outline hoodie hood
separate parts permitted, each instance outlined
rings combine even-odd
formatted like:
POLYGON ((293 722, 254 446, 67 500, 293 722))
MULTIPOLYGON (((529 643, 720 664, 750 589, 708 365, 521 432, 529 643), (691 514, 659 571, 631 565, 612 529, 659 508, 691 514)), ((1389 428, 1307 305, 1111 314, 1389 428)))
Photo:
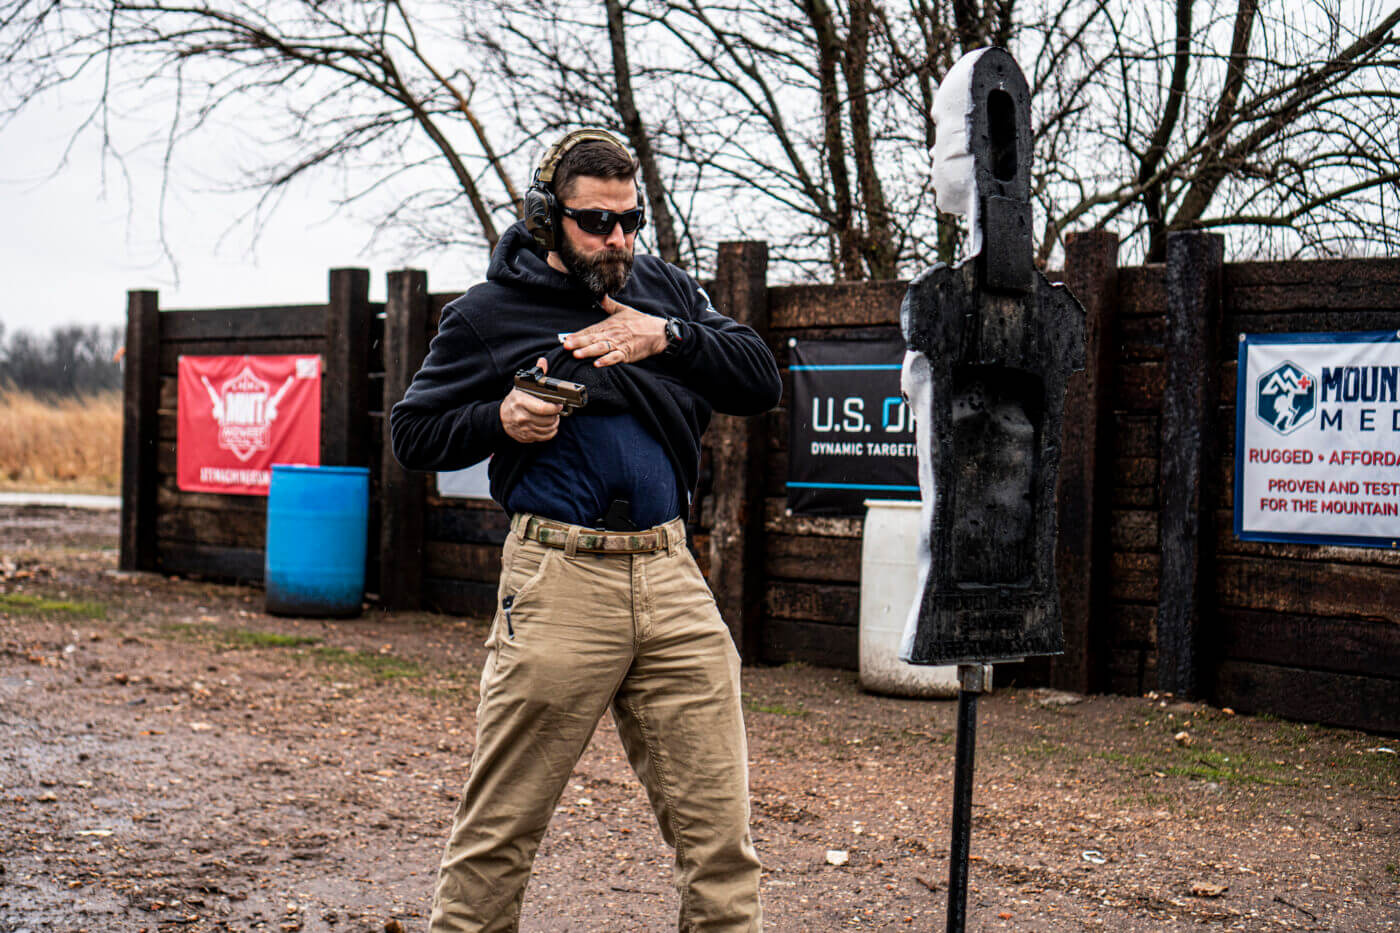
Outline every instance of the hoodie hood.
POLYGON ((487 273, 488 280, 509 286, 567 291, 575 289, 578 285, 572 277, 551 267, 546 260, 546 255, 525 227, 523 221, 518 221, 508 228, 498 242, 489 262, 487 273))

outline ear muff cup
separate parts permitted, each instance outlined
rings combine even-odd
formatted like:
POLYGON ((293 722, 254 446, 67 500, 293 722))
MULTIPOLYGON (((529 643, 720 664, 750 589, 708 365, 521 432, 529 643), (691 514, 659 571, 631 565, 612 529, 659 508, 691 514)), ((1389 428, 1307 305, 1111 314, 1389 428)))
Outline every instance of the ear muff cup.
POLYGON ((526 228, 540 247, 546 251, 552 251, 555 247, 556 201, 552 193, 537 182, 528 189, 524 198, 522 217, 526 228))
POLYGON ((584 128, 570 131, 547 149, 538 166, 523 201, 522 218, 527 230, 542 249, 552 251, 556 246, 559 220, 558 205, 553 189, 554 174, 560 162, 568 151, 581 142, 593 140, 609 143, 631 156, 630 152, 620 139, 603 129, 584 128))

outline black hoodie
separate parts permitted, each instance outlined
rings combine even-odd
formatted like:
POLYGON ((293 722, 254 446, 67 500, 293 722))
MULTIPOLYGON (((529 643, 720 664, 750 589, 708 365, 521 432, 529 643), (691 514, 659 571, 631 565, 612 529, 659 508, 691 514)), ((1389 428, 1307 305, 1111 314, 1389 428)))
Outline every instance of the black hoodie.
POLYGON ((514 372, 546 357, 549 376, 585 384, 589 398, 585 411, 604 414, 630 411, 663 446, 687 492, 697 481, 701 437, 713 412, 753 416, 775 407, 782 392, 776 362, 762 339, 752 329, 717 313, 703 289, 684 272, 655 257, 637 254, 630 278, 614 299, 641 312, 686 321, 679 352, 600 368, 590 359, 577 359, 560 345, 558 335, 583 329, 608 316, 577 280, 550 267, 522 223, 515 223, 500 240, 488 265, 487 280, 445 307, 427 357, 404 396, 392 409, 390 423, 393 452, 404 468, 429 471, 459 470, 494 455, 489 468, 491 496, 502 504, 540 444, 518 444, 506 434, 499 418, 500 402, 512 389, 514 372))

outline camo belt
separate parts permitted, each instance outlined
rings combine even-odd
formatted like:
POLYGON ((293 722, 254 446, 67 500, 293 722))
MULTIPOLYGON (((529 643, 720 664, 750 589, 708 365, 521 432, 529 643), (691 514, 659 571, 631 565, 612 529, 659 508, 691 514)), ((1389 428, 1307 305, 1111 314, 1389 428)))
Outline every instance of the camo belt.
MULTIPOLYGON (((619 554, 648 553, 662 550, 669 545, 664 527, 654 530, 631 532, 616 532, 584 529, 578 530, 576 550, 585 552, 619 554)), ((523 537, 528 540, 535 540, 546 546, 566 549, 572 526, 552 522, 532 516, 528 519, 523 530, 523 537)))

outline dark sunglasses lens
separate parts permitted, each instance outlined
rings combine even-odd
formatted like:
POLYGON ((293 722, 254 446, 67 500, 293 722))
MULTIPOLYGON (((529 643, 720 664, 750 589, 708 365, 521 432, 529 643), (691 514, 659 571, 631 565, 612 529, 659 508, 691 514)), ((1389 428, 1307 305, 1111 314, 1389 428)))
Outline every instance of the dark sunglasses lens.
POLYGON ((627 212, 615 212, 596 210, 577 210, 571 214, 581 229, 590 234, 604 236, 609 235, 616 224, 620 223, 624 233, 631 234, 641 226, 644 216, 642 209, 638 208, 627 212))

